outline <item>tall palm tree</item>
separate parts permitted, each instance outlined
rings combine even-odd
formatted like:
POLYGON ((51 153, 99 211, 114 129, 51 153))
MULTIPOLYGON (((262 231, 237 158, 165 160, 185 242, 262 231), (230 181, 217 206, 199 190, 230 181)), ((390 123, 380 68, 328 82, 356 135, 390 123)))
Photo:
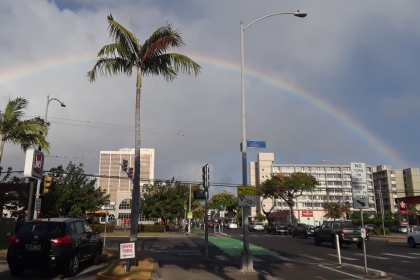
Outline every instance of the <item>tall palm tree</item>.
POLYGON ((46 136, 48 133, 48 125, 43 119, 38 117, 25 120, 21 120, 24 115, 23 110, 27 108, 28 102, 25 98, 17 98, 14 100, 9 100, 9 101, 4 111, 0 111, 0 163, 1 161, 5 143, 9 141, 20 146, 25 151, 32 146, 39 146, 48 153, 49 151, 49 142, 46 141, 46 136))
POLYGON ((172 48, 178 48, 185 45, 179 31, 173 29, 171 23, 159 28, 141 45, 135 34, 131 32, 114 20, 111 13, 107 18, 109 26, 108 29, 112 43, 101 48, 97 55, 99 58, 91 71, 87 72, 87 77, 91 83, 96 80, 98 72, 101 76, 124 74, 130 77, 135 69, 136 71, 136 87, 135 120, 135 158, 132 199, 130 241, 137 240, 137 233, 140 205, 140 104, 142 81, 142 76, 155 75, 155 76, 162 75, 166 81, 170 81, 174 80, 180 72, 188 74, 194 73, 195 77, 200 71, 201 67, 191 59, 185 55, 174 53, 167 53, 172 48))

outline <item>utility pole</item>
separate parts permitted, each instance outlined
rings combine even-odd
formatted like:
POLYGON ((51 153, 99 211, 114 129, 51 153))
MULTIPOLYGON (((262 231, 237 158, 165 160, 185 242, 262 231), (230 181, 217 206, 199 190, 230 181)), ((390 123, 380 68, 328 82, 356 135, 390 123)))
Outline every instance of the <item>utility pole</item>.
POLYGON ((377 191, 380 201, 381 213, 382 223, 383 235, 385 235, 384 217, 384 210, 383 199, 381 187, 381 180, 379 180, 379 189, 377 191))

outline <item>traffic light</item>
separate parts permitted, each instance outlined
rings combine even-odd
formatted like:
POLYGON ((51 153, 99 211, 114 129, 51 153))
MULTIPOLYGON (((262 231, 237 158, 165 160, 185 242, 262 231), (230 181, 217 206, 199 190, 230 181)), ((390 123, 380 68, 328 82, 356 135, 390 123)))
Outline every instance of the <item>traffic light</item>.
POLYGON ((133 168, 130 167, 130 169, 129 167, 127 172, 128 178, 131 178, 129 179, 133 178, 133 168))
POLYGON ((208 187, 209 189, 210 181, 210 172, 209 165, 207 164, 202 167, 202 170, 203 186, 203 187, 207 189, 208 187))
POLYGON ((121 169, 123 171, 127 171, 128 165, 128 160, 122 160, 121 169))
POLYGON ((52 177, 46 176, 44 178, 44 185, 43 194, 47 194, 50 191, 50 187, 52 183, 52 177))
POLYGON ((181 212, 184 216, 185 211, 183 210, 181 210, 181 212))
POLYGON ((184 210, 187 210, 187 203, 188 202, 184 201, 184 210))

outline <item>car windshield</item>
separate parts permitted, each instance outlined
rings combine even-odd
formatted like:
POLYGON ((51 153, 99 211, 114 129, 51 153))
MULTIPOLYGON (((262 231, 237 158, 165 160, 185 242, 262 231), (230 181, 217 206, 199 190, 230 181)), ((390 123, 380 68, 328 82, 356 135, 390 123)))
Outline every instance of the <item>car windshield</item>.
POLYGON ((65 230, 65 225, 64 223, 50 222, 30 222, 24 224, 19 231, 19 233, 41 232, 48 233, 63 233, 65 230))

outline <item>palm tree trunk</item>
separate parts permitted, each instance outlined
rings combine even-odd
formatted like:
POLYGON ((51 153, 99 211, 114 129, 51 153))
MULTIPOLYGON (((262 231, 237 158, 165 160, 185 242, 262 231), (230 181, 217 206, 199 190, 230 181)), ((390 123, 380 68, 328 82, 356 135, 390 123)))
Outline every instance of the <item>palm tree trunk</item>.
POLYGON ((130 221, 131 226, 130 231, 130 241, 137 241, 137 234, 139 221, 140 201, 140 150, 141 144, 140 146, 141 141, 140 136, 140 110, 141 88, 141 84, 137 83, 136 92, 136 99, 135 122, 135 160, 133 181, 132 202, 130 221))
POLYGON ((5 143, 5 141, 4 140, 0 140, 0 163, 1 163, 3 151, 5 143))

